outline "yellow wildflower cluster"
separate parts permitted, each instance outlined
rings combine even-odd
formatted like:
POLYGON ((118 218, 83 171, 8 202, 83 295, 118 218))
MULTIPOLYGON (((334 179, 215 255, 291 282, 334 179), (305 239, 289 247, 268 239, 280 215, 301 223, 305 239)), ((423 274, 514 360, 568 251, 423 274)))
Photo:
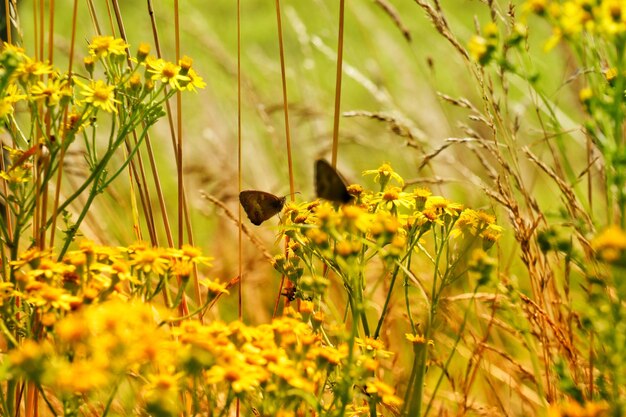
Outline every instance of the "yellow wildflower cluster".
MULTIPOLYGON (((77 250, 68 252, 60 262, 49 252, 43 252, 33 248, 20 255, 18 259, 10 262, 12 279, 5 282, 4 290, 0 294, 2 305, 6 307, 13 303, 14 308, 20 308, 26 312, 33 308, 41 317, 42 324, 47 327, 52 326, 60 316, 79 309, 84 305, 111 299, 126 299, 137 297, 148 299, 154 297, 156 290, 173 277, 184 279, 188 277, 194 265, 210 265, 210 258, 204 256, 195 248, 186 245, 181 249, 172 249, 154 248, 143 243, 124 248, 117 248, 96 245, 92 242, 85 241, 77 250)), ((215 294, 226 291, 222 284, 213 283, 211 292, 215 294)))
MULTIPOLYGON (((289 410, 303 398, 308 398, 307 405, 318 412, 327 407, 337 407, 332 387, 342 376, 341 371, 349 355, 348 344, 330 345, 295 313, 259 326, 248 326, 238 321, 227 324, 220 322, 205 324, 193 319, 164 327, 157 319, 160 314, 148 303, 111 300, 86 307, 57 322, 49 336, 38 342, 26 341, 9 352, 9 363, 13 373, 39 384, 71 404, 86 398, 96 398, 99 393, 109 394, 130 383, 139 394, 130 404, 121 401, 124 394, 120 393, 119 406, 129 412, 138 406, 148 410, 162 410, 164 415, 176 415, 186 408, 181 396, 192 398, 195 412, 226 412, 237 396, 249 414, 253 408, 263 415, 278 415, 289 410)), ((351 404, 355 407, 369 397, 376 398, 378 403, 394 407, 401 403, 393 389, 375 376, 379 367, 376 357, 388 355, 381 342, 363 341, 355 349, 348 383, 361 387, 351 404)))
POLYGON ((526 11, 543 17, 549 21, 553 27, 553 35, 546 45, 547 49, 553 47, 560 39, 565 38, 573 39, 584 33, 597 34, 608 39, 619 37, 626 33, 626 4, 621 0, 527 0, 522 8, 526 11))
POLYGON ((61 320, 54 327, 54 332, 37 342, 30 340, 17 347, 9 353, 10 362, 14 372, 49 388, 56 396, 63 398, 93 394, 101 390, 110 389, 130 371, 139 371, 143 366, 158 367, 172 363, 171 351, 168 347, 169 342, 165 330, 149 323, 154 322, 154 314, 151 305, 138 302, 113 300, 83 308, 61 320))
POLYGON ((466 208, 441 196, 432 195, 429 190, 418 187, 411 191, 404 191, 404 180, 387 164, 383 164, 379 169, 364 171, 364 175, 373 175, 380 186, 380 191, 374 192, 357 185, 347 187, 355 202, 338 207, 329 202, 317 200, 311 203, 287 203, 283 225, 285 234, 290 238, 288 257, 278 256, 275 260, 274 267, 298 287, 295 297, 305 299, 321 294, 328 285, 326 278, 304 275, 305 270, 315 270, 309 265, 312 258, 319 258, 345 279, 354 272, 365 268, 366 261, 377 255, 392 263, 406 259, 411 252, 427 251, 428 241, 438 240, 433 246, 457 245, 461 254, 460 246, 477 244, 486 251, 499 239, 502 228, 495 224, 495 217, 487 213, 466 208))
MULTIPOLYGON (((204 88, 205 84, 191 66, 192 60, 187 57, 182 58, 180 63, 176 64, 148 56, 149 47, 142 44, 137 55, 139 65, 132 65, 127 55, 129 46, 121 39, 116 39, 110 36, 96 36, 89 45, 89 55, 83 60, 89 76, 86 82, 83 78, 60 72, 47 63, 30 58, 21 47, 5 43, 0 49, 0 65, 4 70, 0 77, 0 119, 13 116, 15 107, 22 102, 31 105, 42 104, 53 116, 53 122, 61 122, 63 118, 55 116, 72 107, 72 115, 62 128, 65 133, 75 132, 100 110, 109 113, 117 113, 121 105, 127 112, 141 108, 140 104, 149 108, 151 103, 161 103, 159 96, 165 86, 178 90, 189 90, 194 91, 198 88, 204 88), (97 63, 102 63, 103 79, 95 77, 97 63), (142 66, 145 70, 143 80, 139 72, 142 66)), ((33 113, 38 112, 37 107, 30 107, 33 113)))
MULTIPOLYGON (((95 182, 97 186, 92 188, 95 193, 101 192, 122 170, 107 170, 107 164, 114 162, 120 148, 127 140, 129 133, 137 129, 149 129, 163 114, 163 102, 178 91, 202 88, 206 85, 192 67, 192 59, 184 57, 176 64, 149 56, 149 46, 141 44, 136 59, 131 59, 125 41, 108 36, 97 36, 90 42, 88 55, 84 60, 87 76, 75 69, 64 73, 45 62, 29 57, 21 47, 6 43, 0 46, 0 120, 12 127, 6 130, 10 137, 3 142, 16 144, 8 151, 11 155, 11 166, 2 166, 0 176, 9 183, 0 196, 14 214, 16 224, 29 224, 40 190, 34 190, 30 180, 36 167, 42 179, 54 178, 58 169, 64 165, 58 161, 77 137, 84 140, 85 158, 91 171, 84 184, 77 185, 77 189, 83 189, 95 182), (105 147, 98 143, 98 128, 104 128, 110 140, 105 147), (83 130, 88 123, 93 127, 88 133, 83 130), (44 119, 46 129, 39 127, 44 119), (110 130, 106 128, 106 122, 110 123, 110 130)), ((130 158, 135 154, 146 134, 143 133, 134 148, 129 150, 130 158)), ((14 240, 0 227, 4 241, 14 240)), ((65 208, 71 201, 66 201, 59 204, 65 208)), ((69 199, 74 199, 79 195, 72 192, 69 199)))

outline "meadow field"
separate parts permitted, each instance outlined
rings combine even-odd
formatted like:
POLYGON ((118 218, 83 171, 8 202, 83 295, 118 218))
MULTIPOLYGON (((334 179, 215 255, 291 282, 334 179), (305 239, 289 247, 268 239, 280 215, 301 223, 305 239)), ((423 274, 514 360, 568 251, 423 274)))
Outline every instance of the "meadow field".
POLYGON ((0 417, 245 416, 282 417, 473 416, 626 417, 626 54, 626 3, 622 0, 392 0, 230 1, 4 0, 4 43, 0 52, 0 110, 3 156, 0 160, 0 417))

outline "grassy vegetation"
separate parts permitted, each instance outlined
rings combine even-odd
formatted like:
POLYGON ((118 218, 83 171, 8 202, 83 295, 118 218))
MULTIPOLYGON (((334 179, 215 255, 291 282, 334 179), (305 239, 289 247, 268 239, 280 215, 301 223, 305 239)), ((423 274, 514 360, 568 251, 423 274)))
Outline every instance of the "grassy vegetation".
POLYGON ((626 286, 621 278, 626 261, 626 148, 624 139, 626 8, 619 0, 496 2, 346 1, 343 22, 339 18, 343 2, 194 1, 157 3, 91 1, 81 4, 58 0, 51 4, 19 2, 19 28, 0 54, 0 111, 5 158, 0 169, 2 277, 0 284, 0 416, 428 416, 623 416, 626 412, 626 286), (341 88, 337 88, 336 68, 339 30, 343 32, 341 88), (252 226, 239 202, 239 192, 247 189, 262 190, 243 198, 252 226), (284 47, 284 89, 279 50, 284 47), (333 111, 340 90, 340 113, 333 111), (338 161, 334 168, 316 160, 338 161))

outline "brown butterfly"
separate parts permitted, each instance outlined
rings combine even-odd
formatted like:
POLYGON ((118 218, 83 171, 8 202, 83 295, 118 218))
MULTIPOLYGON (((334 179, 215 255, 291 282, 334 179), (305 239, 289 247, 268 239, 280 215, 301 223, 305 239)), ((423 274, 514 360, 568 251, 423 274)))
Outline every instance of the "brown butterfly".
POLYGON ((333 202, 342 203, 347 203, 351 201, 353 197, 349 193, 347 189, 347 184, 337 171, 324 159, 318 159, 315 164, 315 187, 318 198, 322 198, 333 202))
POLYGON ((255 190, 247 190, 240 192, 239 197, 240 203, 244 209, 248 217, 253 224, 258 226, 281 211, 286 201, 286 197, 279 197, 267 192, 255 190))

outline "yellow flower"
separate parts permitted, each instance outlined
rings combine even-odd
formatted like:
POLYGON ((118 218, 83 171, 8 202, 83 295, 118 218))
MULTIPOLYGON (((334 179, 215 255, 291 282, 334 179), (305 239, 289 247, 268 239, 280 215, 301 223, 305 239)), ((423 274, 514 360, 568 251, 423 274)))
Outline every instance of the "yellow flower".
POLYGON ((494 51, 493 47, 486 38, 480 35, 472 35, 468 43, 468 47, 469 53, 471 58, 482 65, 486 65, 489 61, 494 51))
POLYGON ((614 262, 620 259, 626 247, 626 234, 622 229, 617 226, 610 226, 592 240, 591 245, 596 253, 598 258, 607 262, 614 262))
POLYGON ((418 210, 422 210, 425 206, 425 201, 426 203, 428 196, 429 198, 432 194, 432 193, 429 189, 425 188, 418 187, 413 190, 413 195, 415 199, 416 203, 416 209, 418 210))
POLYGON ((202 251, 198 248, 185 244, 180 250, 176 249, 170 249, 169 252, 174 258, 177 258, 197 264, 201 264, 211 266, 212 257, 202 256, 202 251))
POLYGON ((626 30, 626 4, 620 0, 605 0, 600 3, 599 21, 600 25, 599 30, 609 35, 616 35, 624 33, 626 30))
POLYGON ((143 42, 139 44, 136 57, 137 57, 137 61, 140 63, 144 62, 145 60, 148 56, 151 48, 150 44, 148 44, 143 42))
POLYGON ((396 396, 394 388, 388 385, 381 381, 377 379, 366 383, 366 392, 371 395, 373 395, 381 399, 383 403, 389 406, 400 406, 404 402, 400 398, 396 396))
POLYGON ((336 366, 341 364, 342 360, 346 358, 347 356, 348 349, 347 345, 343 344, 337 347, 337 348, 329 346, 320 346, 319 348, 312 350, 309 356, 315 356, 315 359, 321 360, 322 362, 332 366, 336 366))
POLYGON ((486 250, 492 247, 495 242, 499 240, 503 229, 502 227, 494 224, 491 224, 479 234, 483 240, 483 249, 486 250))
POLYGON ((414 208, 415 198, 413 193, 403 192, 400 187, 393 186, 391 187, 387 187, 384 191, 373 196, 368 202, 369 204, 373 205, 382 204, 382 206, 389 209, 394 213, 396 213, 396 209, 401 206, 410 209, 414 208))
POLYGON ((549 407, 548 414, 549 417, 599 417, 607 415, 609 408, 608 404, 604 402, 588 402, 581 404, 576 401, 570 399, 561 404, 554 404, 549 407))
POLYGON ((345 205, 340 209, 343 214, 343 219, 346 225, 354 226, 358 231, 365 232, 370 227, 372 220, 372 216, 364 209, 358 206, 354 205, 345 205))
POLYGON ((374 339, 370 337, 363 339, 357 337, 355 340, 357 346, 361 347, 364 352, 370 353, 376 356, 389 357, 393 355, 392 352, 385 350, 385 346, 384 342, 379 339, 374 339))
POLYGON ((92 55, 98 58, 102 57, 106 57, 111 54, 114 55, 125 55, 127 49, 129 45, 125 43, 123 39, 117 38, 117 39, 110 36, 95 36, 89 46, 89 50, 92 55))
POLYGON ((8 101, 12 103, 15 103, 19 101, 27 99, 27 95, 21 92, 18 87, 15 83, 10 83, 3 92, 4 96, 3 99, 8 101))
POLYGON ((83 90, 81 94, 85 96, 84 101, 109 113, 117 113, 117 109, 115 105, 120 103, 120 101, 115 99, 115 86, 107 85, 103 80, 91 81, 90 85, 87 85, 77 80, 77 82, 83 90))
POLYGON ((326 247, 329 243, 330 236, 326 233, 316 228, 312 228, 314 229, 309 229, 305 231, 305 236, 314 244, 318 246, 326 247))
POLYGON ((0 99, 0 119, 4 119, 7 115, 12 115, 14 111, 13 103, 5 98, 1 98, 3 99, 0 99))
POLYGON ((499 30, 497 25, 493 22, 490 22, 484 26, 483 31, 483 32, 487 39, 494 40, 492 39, 497 39, 499 35, 499 30))
POLYGON ((170 260, 165 256, 165 252, 161 249, 157 248, 142 247, 138 245, 132 248, 129 248, 130 252, 130 265, 135 268, 145 273, 153 272, 158 275, 164 275, 170 267, 170 260))
POLYGON ((544 52, 547 52, 554 48, 560 41, 563 37, 563 33, 561 29, 557 27, 555 27, 554 26, 552 35, 545 44, 543 50, 544 48, 544 52))
POLYGON ((547 1, 549 0, 528 0, 524 3, 523 7, 523 11, 533 13, 538 15, 542 15, 545 13, 547 6, 547 1))
POLYGON ((381 188, 385 189, 385 187, 391 179, 395 180, 402 188, 404 185, 404 181, 402 177, 394 171, 390 164, 385 163, 381 165, 381 166, 374 170, 367 170, 363 172, 363 175, 370 175, 375 174, 374 181, 381 184, 381 188))
POLYGON ((95 64, 95 59, 97 59, 93 56, 87 56, 83 58, 83 63, 87 72, 92 76, 93 72, 95 64))
POLYGON ((593 92, 591 88, 585 87, 586 88, 582 88, 579 92, 579 99, 582 103, 586 104, 589 103, 593 96, 593 92))
POLYGON ((14 75, 21 83, 26 84, 34 82, 40 79, 42 76, 51 74, 54 72, 52 66, 47 63, 33 60, 24 54, 23 61, 19 63, 14 75))
POLYGON ((405 336, 407 340, 414 344, 426 344, 426 339, 422 336, 424 335, 417 335, 419 334, 414 335, 409 333, 406 333, 405 336))
POLYGON ((68 114, 65 126, 64 127, 66 132, 71 132, 75 133, 79 132, 82 128, 85 122, 84 113, 80 113, 73 111, 68 114))
POLYGON ((180 374, 171 374, 166 372, 164 373, 154 374, 148 375, 148 390, 153 390, 162 394, 168 391, 172 391, 176 392, 182 375, 180 374))
POLYGON ((209 292, 213 293, 214 294, 221 294, 219 293, 229 294, 229 292, 226 285, 222 283, 220 283, 217 279, 213 280, 204 279, 199 282, 199 284, 207 288, 209 292))
POLYGON ((293 362, 284 356, 280 356, 277 362, 270 362, 267 368, 269 372, 283 380, 292 387, 312 393, 315 391, 315 385, 310 381, 300 375, 293 362))
POLYGON ((14 372, 21 374, 25 374, 34 380, 38 380, 45 371, 48 364, 48 358, 53 349, 50 344, 46 342, 38 343, 30 339, 26 339, 17 347, 9 351, 7 356, 9 364, 14 368, 14 372))
POLYGON ((202 80, 204 79, 198 75, 193 68, 190 68, 188 73, 185 75, 189 78, 189 82, 186 84, 182 83, 185 89, 195 92, 198 91, 195 89, 203 89, 206 87, 206 83, 202 80))
POLYGON ((101 364, 92 360, 83 360, 70 363, 57 364, 54 378, 50 383, 55 391, 69 395, 76 395, 80 394, 84 395, 104 387, 110 381, 110 377, 101 364))
POLYGON ((49 107, 55 106, 59 104, 63 98, 71 97, 71 89, 67 81, 57 78, 50 79, 45 82, 39 81, 30 88, 29 94, 32 101, 44 101, 45 105, 49 107))
POLYGON ((615 67, 611 67, 604 70, 603 73, 607 82, 612 83, 618 75, 617 70, 615 67))
POLYGON ((179 386, 182 382, 183 373, 178 373, 174 374, 167 371, 163 371, 156 374, 152 374, 148 376, 148 383, 144 388, 144 396, 146 400, 148 409, 157 410, 160 415, 180 415, 182 411, 179 399, 179 386))
POLYGON ((186 85, 190 81, 190 77, 180 74, 181 68, 175 64, 164 60, 151 57, 148 57, 145 63, 148 71, 151 75, 151 79, 161 81, 162 83, 169 84, 171 88, 179 90, 183 89, 182 85, 186 85))
POLYGON ((562 4, 561 15, 559 21, 560 27, 565 35, 570 36, 575 36, 585 30, 585 23, 591 20, 592 18, 588 11, 579 4, 571 1, 562 4))
POLYGON ((12 53, 21 57, 25 57, 26 56, 25 51, 23 48, 16 45, 5 42, 3 42, 1 48, 0 46, 0 51, 3 53, 12 53))
POLYGON ((185 55, 179 60, 178 65, 180 66, 182 75, 186 75, 189 71, 193 63, 193 59, 185 55))
POLYGON ((425 206, 425 210, 432 209, 439 213, 445 213, 453 217, 458 217, 463 209, 462 204, 458 203, 451 202, 440 196, 432 196, 427 199, 425 206))
POLYGON ((349 403, 346 409, 346 416, 351 417, 369 417, 370 415, 370 410, 369 406, 365 405, 366 406, 359 406, 353 403, 349 403))
POLYGON ((209 384, 226 383, 236 393, 240 393, 245 391, 249 391, 259 386, 263 380, 267 379, 267 371, 260 367, 248 365, 245 361, 244 355, 237 353, 230 353, 230 357, 227 355, 222 355, 219 360, 224 360, 226 356, 230 358, 226 361, 225 366, 219 365, 212 366, 205 374, 205 382, 209 384))

